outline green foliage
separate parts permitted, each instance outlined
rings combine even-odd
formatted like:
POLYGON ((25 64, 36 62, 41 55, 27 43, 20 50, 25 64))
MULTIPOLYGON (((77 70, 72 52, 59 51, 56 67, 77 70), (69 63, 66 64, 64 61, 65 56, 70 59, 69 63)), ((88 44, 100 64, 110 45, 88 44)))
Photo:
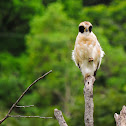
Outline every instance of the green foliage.
POLYGON ((67 13, 69 17, 70 15, 70 17, 75 19, 79 18, 80 14, 81 11, 80 11, 82 8, 82 0, 72 1, 74 0, 61 0, 61 1, 64 6, 64 9, 67 13))
MULTIPOLYGON (((16 38, 10 38, 14 36, 3 37, 2 33, 0 36, 0 46, 1 50, 0 57, 0 98, 1 98, 0 102, 1 106, 0 111, 0 118, 3 117, 9 108, 25 89, 36 79, 51 69, 54 71, 45 78, 37 83, 26 95, 20 102, 19 105, 27 105, 34 104, 36 107, 24 109, 15 109, 13 113, 15 114, 28 115, 53 116, 53 112, 54 108, 62 109, 66 120, 70 126, 83 126, 84 107, 83 88, 83 78, 80 71, 71 59, 71 54, 78 31, 78 25, 81 21, 88 20, 93 24, 93 31, 96 35, 105 53, 102 63, 101 68, 98 70, 96 80, 94 87, 94 118, 95 126, 103 125, 104 126, 113 126, 115 125, 113 116, 116 111, 118 114, 125 102, 126 96, 126 81, 125 77, 126 73, 126 39, 125 35, 126 29, 125 17, 126 1, 113 0, 110 4, 110 0, 101 5, 101 1, 97 0, 90 1, 86 3, 82 0, 75 1, 71 0, 56 0, 42 1, 14 0, 6 2, 2 1, 0 3, 2 15, 0 15, 0 21, 1 33, 11 32, 16 33, 22 33, 16 38), (18 55, 22 55, 15 57, 12 55, 18 55), (91 5, 93 6, 86 6, 91 5)), ((5 125, 22 126, 35 126, 33 125, 42 126, 58 126, 58 122, 55 120, 27 119, 9 119, 4 123, 5 125)))

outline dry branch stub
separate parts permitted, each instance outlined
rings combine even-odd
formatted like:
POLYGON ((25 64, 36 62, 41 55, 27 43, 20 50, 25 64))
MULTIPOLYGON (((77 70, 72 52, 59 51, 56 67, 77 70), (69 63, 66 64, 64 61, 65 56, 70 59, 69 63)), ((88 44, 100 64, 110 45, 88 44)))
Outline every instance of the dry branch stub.
POLYGON ((62 126, 68 126, 63 116, 61 111, 57 109, 54 109, 54 115, 58 121, 59 125, 62 126))
POLYGON ((120 115, 116 113, 115 112, 114 116, 116 122, 116 126, 126 126, 126 106, 123 106, 121 112, 120 110, 120 115))

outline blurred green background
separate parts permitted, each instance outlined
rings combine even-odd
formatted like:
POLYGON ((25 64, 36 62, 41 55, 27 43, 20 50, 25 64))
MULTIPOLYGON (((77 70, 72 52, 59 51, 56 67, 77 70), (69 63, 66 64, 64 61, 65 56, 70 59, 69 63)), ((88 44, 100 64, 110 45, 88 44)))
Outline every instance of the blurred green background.
MULTIPOLYGON (((80 71, 71 59, 71 53, 74 47, 74 43, 78 32, 78 24, 83 21, 90 21, 93 25, 93 31, 96 35, 102 47, 106 54, 103 59, 102 64, 97 73, 96 81, 94 85, 94 122, 95 126, 115 126, 114 114, 115 112, 119 113, 123 105, 126 105, 126 0, 50 0, 0 0, 0 119, 3 118, 11 106, 21 94, 33 81, 46 72, 50 70, 54 71, 36 84, 19 103, 18 105, 35 105, 35 107, 14 109, 12 114, 23 115, 53 116, 53 112, 54 108, 61 109, 69 126, 83 126, 84 111, 83 82, 83 78, 80 71)), ((46 120, 44 119, 36 119, 8 118, 1 126, 58 126, 57 120, 51 119, 46 120)))

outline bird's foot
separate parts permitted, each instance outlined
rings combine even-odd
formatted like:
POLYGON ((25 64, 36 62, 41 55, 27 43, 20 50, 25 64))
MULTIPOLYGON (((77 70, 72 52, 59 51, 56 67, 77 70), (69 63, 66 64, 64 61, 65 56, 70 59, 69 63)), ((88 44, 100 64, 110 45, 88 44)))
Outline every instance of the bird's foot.
MULTIPOLYGON (((94 76, 87 74, 86 74, 84 79, 84 83, 86 83, 86 82, 90 80, 88 79, 92 79, 94 85, 95 77, 94 76)), ((88 84, 89 84, 89 83, 88 82, 88 84)))
POLYGON ((93 62, 94 59, 93 58, 89 58, 88 62, 93 62))
POLYGON ((87 80, 89 76, 90 78, 90 75, 88 74, 86 74, 84 80, 85 83, 87 80))

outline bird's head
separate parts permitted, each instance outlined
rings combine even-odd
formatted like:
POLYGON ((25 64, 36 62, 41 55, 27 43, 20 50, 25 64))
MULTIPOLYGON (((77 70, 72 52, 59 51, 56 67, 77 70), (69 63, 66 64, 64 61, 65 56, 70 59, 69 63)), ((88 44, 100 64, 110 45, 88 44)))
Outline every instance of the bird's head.
POLYGON ((79 24, 79 32, 82 33, 87 33, 85 34, 91 33, 92 29, 92 24, 90 22, 86 21, 82 22, 79 24))

